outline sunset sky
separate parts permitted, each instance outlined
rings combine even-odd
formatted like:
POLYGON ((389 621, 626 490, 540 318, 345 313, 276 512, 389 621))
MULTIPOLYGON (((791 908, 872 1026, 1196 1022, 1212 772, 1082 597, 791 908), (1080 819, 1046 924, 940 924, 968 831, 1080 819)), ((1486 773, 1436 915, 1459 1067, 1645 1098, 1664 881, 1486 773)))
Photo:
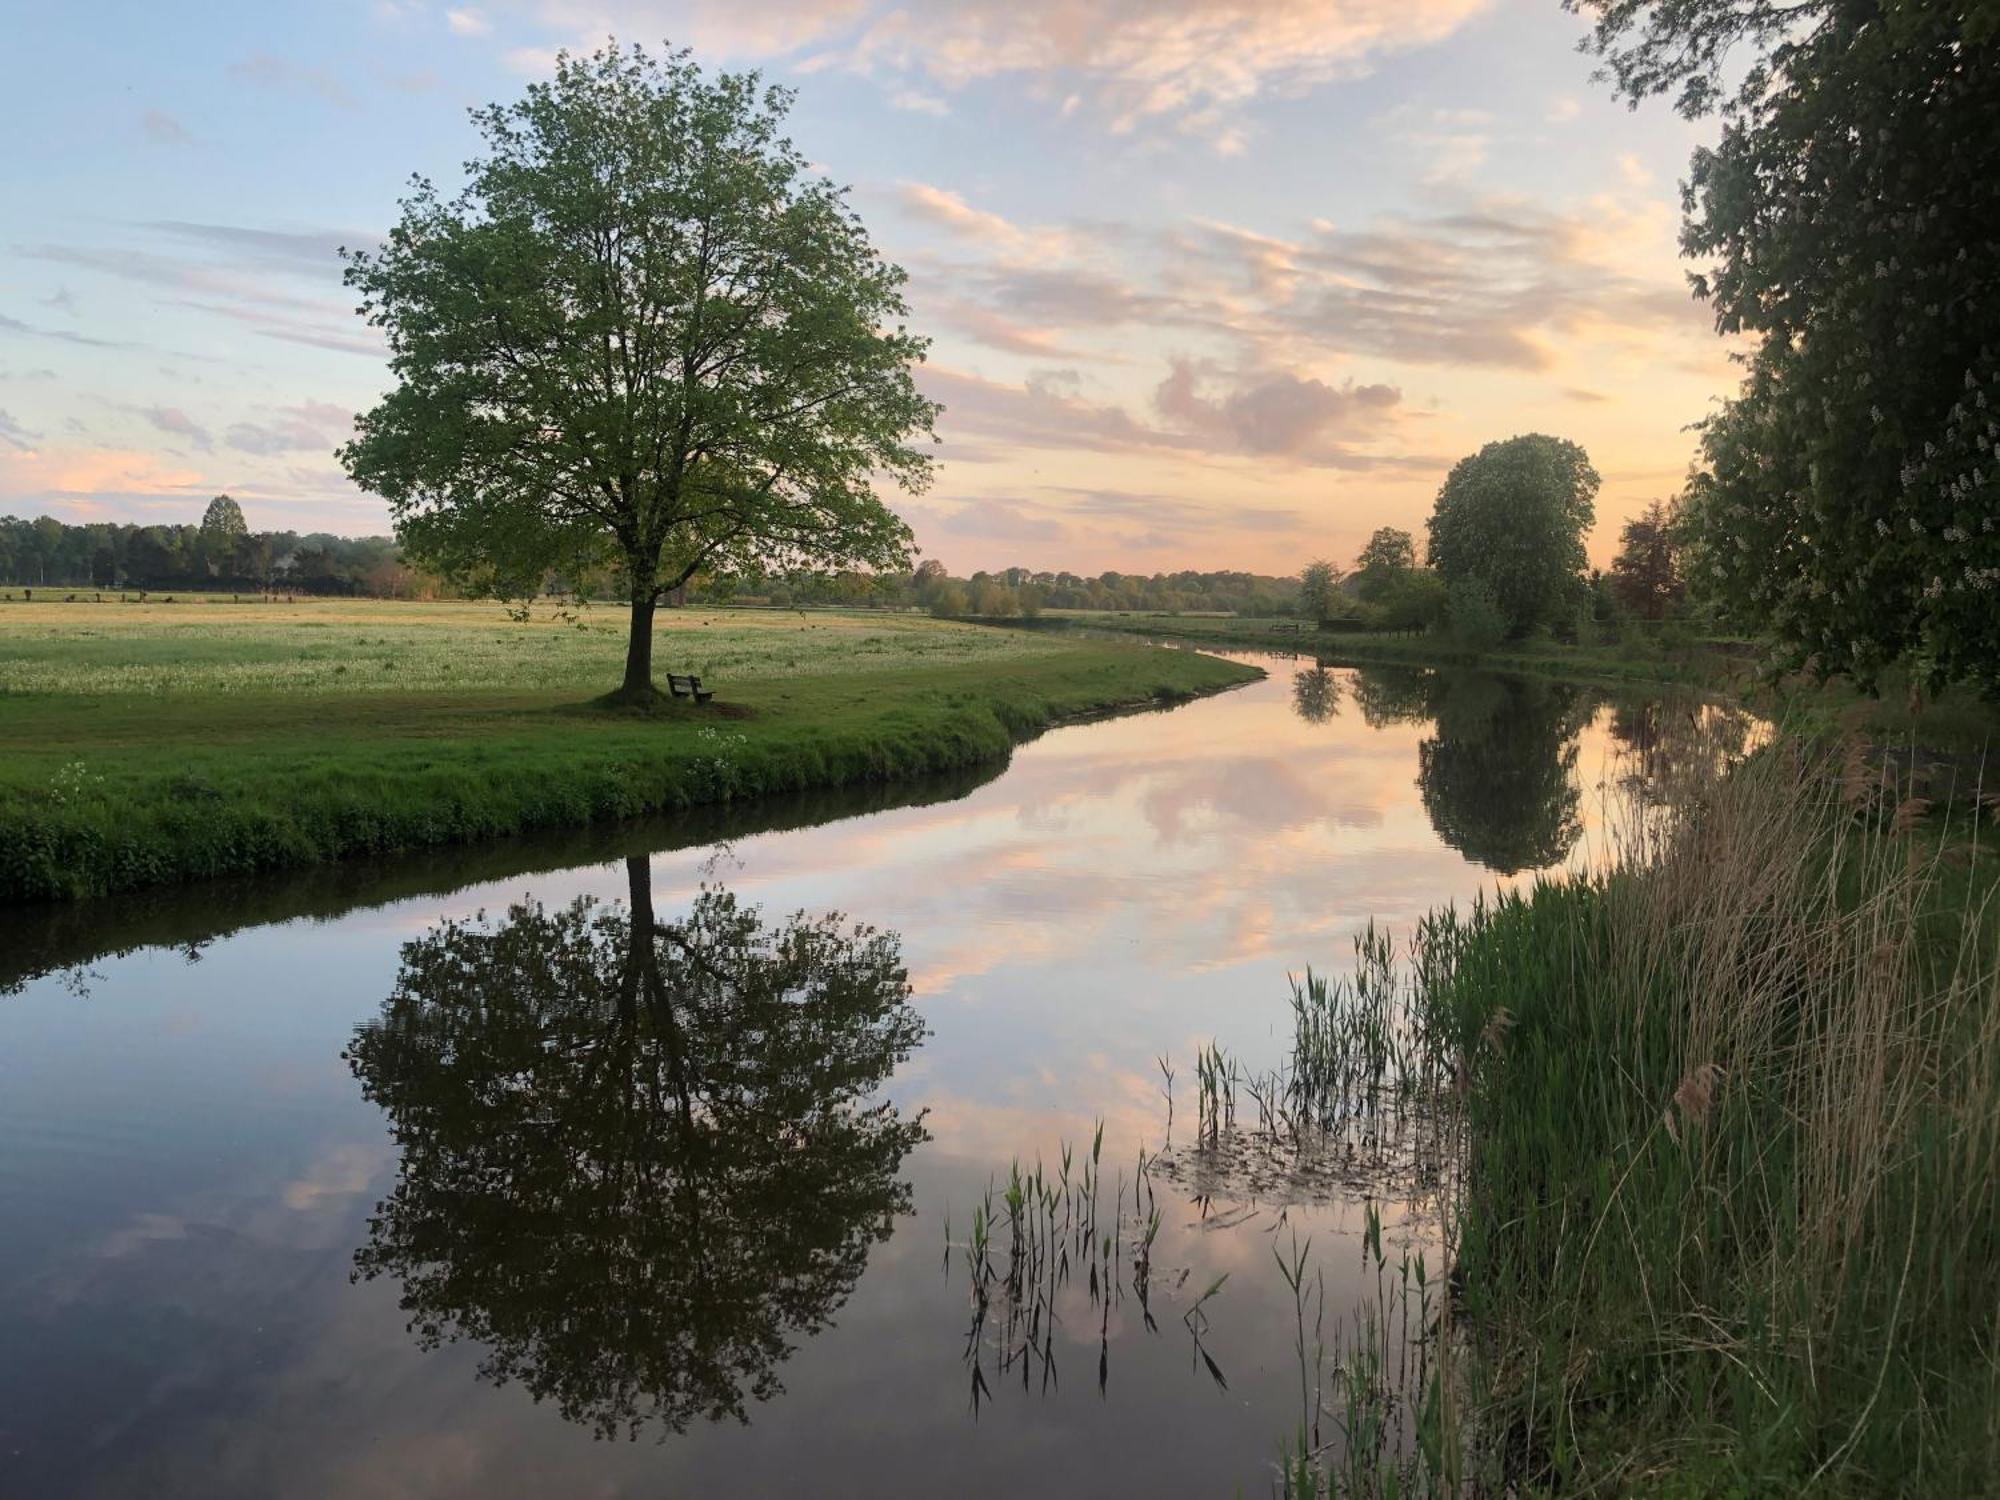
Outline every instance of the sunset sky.
POLYGON ((354 317, 334 249, 379 238, 411 173, 449 183, 477 143, 465 107, 514 96, 564 48, 620 39, 689 44, 705 65, 754 66, 799 90, 793 137, 853 197, 883 252, 909 268, 916 326, 936 339, 921 384, 946 405, 937 484, 918 500, 895 499, 926 551, 959 573, 1017 564, 1091 572, 1237 567, 1288 573, 1316 554, 1347 560, 1376 525, 1420 526, 1449 463, 1491 439, 1542 430, 1581 441, 1605 478, 1592 556, 1607 560, 1623 518, 1680 487, 1697 421, 1735 377, 1676 256, 1679 177, 1706 128, 1614 103, 1574 46, 1584 26, 1552 0, 997 0, 889 5, 863 0, 545 0, 460 6, 363 0, 13 8, 1 122, 13 143, 0 187, 0 513, 193 522, 210 494, 232 492, 255 528, 387 531, 386 507, 347 483, 331 452, 387 379, 379 336, 354 317))

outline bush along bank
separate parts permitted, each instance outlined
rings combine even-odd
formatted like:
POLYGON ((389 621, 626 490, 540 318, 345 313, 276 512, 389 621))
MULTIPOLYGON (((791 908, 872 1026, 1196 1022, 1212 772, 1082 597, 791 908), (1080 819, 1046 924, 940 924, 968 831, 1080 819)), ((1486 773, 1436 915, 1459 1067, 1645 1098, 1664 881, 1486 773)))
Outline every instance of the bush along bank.
MULTIPOLYGON (((1083 649, 978 673, 903 672, 842 679, 840 698, 784 681, 762 684, 744 718, 688 706, 649 720, 556 707, 526 712, 504 733, 460 741, 377 731, 344 737, 336 720, 310 754, 290 755, 249 737, 215 750, 161 747, 142 756, 93 762, 86 751, 43 783, 0 788, 0 903, 73 899, 150 886, 313 864, 357 854, 392 853, 813 788, 912 778, 1004 757, 1014 743, 1066 718, 1178 701, 1238 684, 1257 675, 1237 665, 1188 652, 1083 649)), ((216 709, 242 716, 240 701, 216 709)))

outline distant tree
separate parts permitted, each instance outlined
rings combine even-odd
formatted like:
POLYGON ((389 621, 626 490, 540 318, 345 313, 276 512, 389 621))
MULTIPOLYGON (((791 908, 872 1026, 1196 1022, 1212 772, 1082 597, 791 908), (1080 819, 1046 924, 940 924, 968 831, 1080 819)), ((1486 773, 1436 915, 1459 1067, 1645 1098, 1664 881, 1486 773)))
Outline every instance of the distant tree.
POLYGON ((1383 526, 1375 531, 1357 557, 1355 564, 1355 588, 1363 599, 1374 603, 1399 575, 1416 567, 1415 540, 1408 531, 1383 526))
POLYGON ((1322 622, 1333 617, 1337 611, 1340 574, 1333 564, 1323 559, 1311 562, 1300 574, 1299 605, 1301 612, 1309 618, 1322 622))
POLYGON ((1664 504, 1655 500, 1637 517, 1626 523, 1621 532, 1621 549, 1611 568, 1612 587, 1626 607, 1644 619, 1657 621, 1679 605, 1687 592, 1680 574, 1673 519, 1664 504))
POLYGON ((1434 570, 1420 568, 1410 568, 1394 572, 1381 582, 1372 601, 1380 624, 1387 629, 1415 631, 1432 628, 1443 620, 1447 597, 1446 585, 1434 570))
POLYGON ((214 556, 226 556, 238 541, 249 534, 247 523, 239 503, 226 493, 215 496, 207 505, 200 526, 201 537, 205 548, 214 556))
POLYGON ((1429 524, 1429 564, 1453 587, 1477 582, 1489 591, 1511 635, 1518 636, 1556 621, 1575 607, 1585 566, 1584 538, 1594 520, 1594 498, 1601 483, 1582 448, 1568 440, 1533 434, 1491 443, 1454 466, 1439 494, 1429 524))
POLYGON ((1758 340, 1741 392, 1704 426, 1701 461, 1686 494, 1689 585, 1736 620, 1775 639, 1787 664, 1872 684, 1891 662, 1908 661, 1931 687, 1962 678, 2000 689, 2000 243, 2000 10, 1989 4, 1881 3, 1877 0, 1570 0, 1596 21, 1593 44, 1630 101, 1670 93, 1685 116, 1721 111, 1720 142, 1695 153, 1684 198, 1683 249, 1710 266, 1692 280, 1723 331, 1758 340))
POLYGON ((776 564, 904 566, 911 533, 874 493, 878 476, 915 491, 929 480, 930 456, 913 441, 930 432, 935 410, 911 379, 927 343, 905 330, 904 272, 879 257, 842 192, 818 177, 780 131, 793 96, 744 74, 706 78, 683 52, 660 60, 614 44, 586 58, 559 56, 553 81, 532 85, 522 101, 475 112, 487 153, 467 166, 465 189, 450 199, 420 178, 385 246, 348 256, 347 279, 370 322, 387 332, 395 390, 360 421, 340 457, 357 483, 389 500, 401 540, 418 560, 481 592, 525 597, 553 571, 575 575, 612 556, 627 577, 631 624, 620 700, 652 702, 653 616, 660 597, 707 569, 776 564))
POLYGON ((930 589, 928 606, 932 614, 942 618, 954 618, 967 614, 971 606, 967 586, 958 580, 946 578, 930 589))

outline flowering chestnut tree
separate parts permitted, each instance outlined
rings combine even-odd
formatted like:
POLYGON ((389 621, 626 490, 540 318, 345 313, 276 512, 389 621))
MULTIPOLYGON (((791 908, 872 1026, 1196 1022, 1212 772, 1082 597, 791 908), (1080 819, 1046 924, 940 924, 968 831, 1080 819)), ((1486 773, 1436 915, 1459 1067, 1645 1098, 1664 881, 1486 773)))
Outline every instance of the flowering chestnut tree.
POLYGON ((1723 331, 1758 337, 1740 393, 1705 424, 1682 529, 1689 585, 1780 646, 1780 664, 1874 685, 1885 667, 1904 662, 1927 688, 1964 680, 2000 692, 2000 230, 2000 12, 1991 7, 1845 0, 1567 0, 1597 21, 1591 43, 1628 99, 1672 92, 1685 115, 1721 112, 1721 141, 1696 153, 1684 191, 1683 251, 1709 266, 1692 280, 1723 331), (1736 89, 1724 87, 1722 66, 1742 46, 1754 56, 1736 89))

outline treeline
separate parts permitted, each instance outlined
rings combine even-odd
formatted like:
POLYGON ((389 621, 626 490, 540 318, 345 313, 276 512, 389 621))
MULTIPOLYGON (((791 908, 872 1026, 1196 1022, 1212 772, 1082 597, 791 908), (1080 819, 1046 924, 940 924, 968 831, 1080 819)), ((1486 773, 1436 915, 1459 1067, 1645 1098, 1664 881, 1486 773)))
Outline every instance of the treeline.
POLYGON ((943 617, 1032 617, 1047 608, 1278 616, 1295 613, 1299 606, 1299 579, 1235 571, 1128 574, 1110 571, 1093 576, 1016 567, 955 578, 941 562, 930 558, 910 572, 794 573, 747 579, 697 579, 687 592, 690 602, 767 603, 775 606, 834 605, 919 608, 943 617))
POLYGON ((395 540, 381 536, 354 538, 288 531, 250 531, 235 501, 223 495, 211 502, 201 524, 67 523, 52 517, 0 517, 0 581, 17 586, 100 589, 271 591, 336 596, 433 597, 443 591, 437 581, 403 564, 395 540))

